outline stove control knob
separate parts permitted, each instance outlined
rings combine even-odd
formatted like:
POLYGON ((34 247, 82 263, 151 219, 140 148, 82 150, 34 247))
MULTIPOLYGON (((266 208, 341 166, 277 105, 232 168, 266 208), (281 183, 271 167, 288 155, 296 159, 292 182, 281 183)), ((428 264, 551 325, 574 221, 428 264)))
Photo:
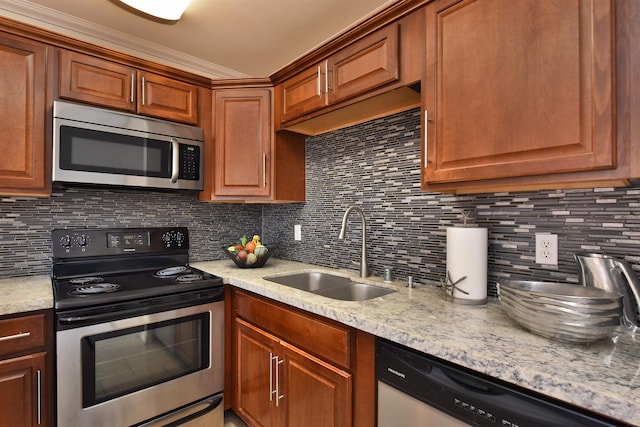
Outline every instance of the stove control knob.
POLYGON ((87 235, 81 234, 76 239, 76 244, 84 251, 85 251, 87 246, 90 244, 90 239, 87 235))
POLYGON ((175 240, 178 245, 178 246, 182 246, 184 244, 185 238, 185 237, 184 233, 180 232, 176 232, 175 239, 175 240))
POLYGON ((71 245, 71 239, 69 235, 67 234, 60 238, 60 246, 64 247, 68 252, 71 245))
POLYGON ((170 232, 165 232, 162 237, 163 242, 165 243, 166 247, 171 247, 172 235, 170 232))

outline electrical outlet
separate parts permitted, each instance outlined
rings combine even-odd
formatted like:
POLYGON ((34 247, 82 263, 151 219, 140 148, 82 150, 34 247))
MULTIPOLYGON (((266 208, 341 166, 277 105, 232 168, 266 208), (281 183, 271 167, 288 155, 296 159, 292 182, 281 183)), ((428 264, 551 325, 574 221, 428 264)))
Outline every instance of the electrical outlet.
POLYGON ((294 225, 294 240, 299 241, 303 240, 302 239, 301 230, 301 225, 297 224, 298 225, 294 225))
POLYGON ((536 239, 536 263, 540 264, 557 265, 558 263, 558 237, 556 234, 546 233, 536 233, 535 237, 536 239))

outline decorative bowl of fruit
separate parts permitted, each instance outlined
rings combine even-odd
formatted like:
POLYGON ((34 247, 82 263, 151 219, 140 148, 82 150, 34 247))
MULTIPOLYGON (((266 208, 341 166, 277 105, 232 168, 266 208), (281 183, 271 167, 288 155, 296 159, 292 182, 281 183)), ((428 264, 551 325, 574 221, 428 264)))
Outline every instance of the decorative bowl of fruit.
POLYGON ((251 240, 249 240, 246 235, 240 238, 236 244, 222 249, 227 255, 227 256, 232 259, 237 266, 241 268, 258 268, 263 266, 271 255, 271 251, 261 243, 260 236, 256 235, 255 234, 251 240))

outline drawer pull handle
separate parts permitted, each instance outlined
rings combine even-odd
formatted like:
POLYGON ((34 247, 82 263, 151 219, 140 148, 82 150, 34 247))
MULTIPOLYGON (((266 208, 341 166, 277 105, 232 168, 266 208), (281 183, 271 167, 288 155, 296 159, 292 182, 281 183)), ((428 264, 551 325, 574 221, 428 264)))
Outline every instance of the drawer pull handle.
POLYGON ((15 339, 24 338, 28 337, 32 334, 29 332, 23 332, 18 334, 2 337, 0 337, 0 341, 7 341, 15 339))

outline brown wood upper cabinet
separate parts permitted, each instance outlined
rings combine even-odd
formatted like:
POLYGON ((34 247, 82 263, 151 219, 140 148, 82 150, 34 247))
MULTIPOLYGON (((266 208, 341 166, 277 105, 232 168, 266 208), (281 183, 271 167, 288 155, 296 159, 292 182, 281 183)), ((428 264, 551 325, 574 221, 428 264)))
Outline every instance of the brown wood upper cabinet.
POLYGON ((282 83, 278 88, 281 92, 281 121, 286 122, 327 106, 358 95, 391 82, 397 81, 399 77, 398 23, 394 23, 375 32, 355 42, 332 55, 325 60, 301 72, 282 83))
POLYGON ((424 189, 448 190, 462 188, 467 181, 482 187, 482 181, 518 177, 534 177, 530 180, 517 183, 524 188, 543 175, 612 169, 616 168, 615 73, 615 14, 612 0, 589 0, 569 2, 542 2, 535 0, 502 1, 498 0, 438 0, 426 6, 426 67, 423 88, 423 122, 422 183, 424 189))
POLYGON ((1 35, 0 40, 0 62, 2 66, 0 77, 0 124, 2 131, 0 142, 0 194, 49 195, 51 191, 50 170, 50 151, 47 147, 46 114, 51 98, 49 91, 52 72, 50 65, 52 48, 46 45, 16 36, 1 35))
POLYGON ((271 195, 272 147, 271 107, 271 89, 226 89, 214 91, 213 113, 214 117, 214 195, 219 196, 259 197, 266 198, 271 195))
POLYGON ((198 197, 203 201, 293 202, 305 200, 305 146, 303 135, 283 131, 274 133, 273 114, 273 89, 271 84, 253 85, 248 81, 213 90, 212 103, 212 123, 205 126, 205 132, 212 128, 213 150, 209 150, 205 159, 205 168, 209 177, 205 181, 204 189, 198 197))
POLYGON ((196 125, 198 121, 198 90, 197 86, 156 74, 143 71, 128 66, 79 53, 61 49, 59 67, 59 97, 68 99, 165 119, 196 125))

